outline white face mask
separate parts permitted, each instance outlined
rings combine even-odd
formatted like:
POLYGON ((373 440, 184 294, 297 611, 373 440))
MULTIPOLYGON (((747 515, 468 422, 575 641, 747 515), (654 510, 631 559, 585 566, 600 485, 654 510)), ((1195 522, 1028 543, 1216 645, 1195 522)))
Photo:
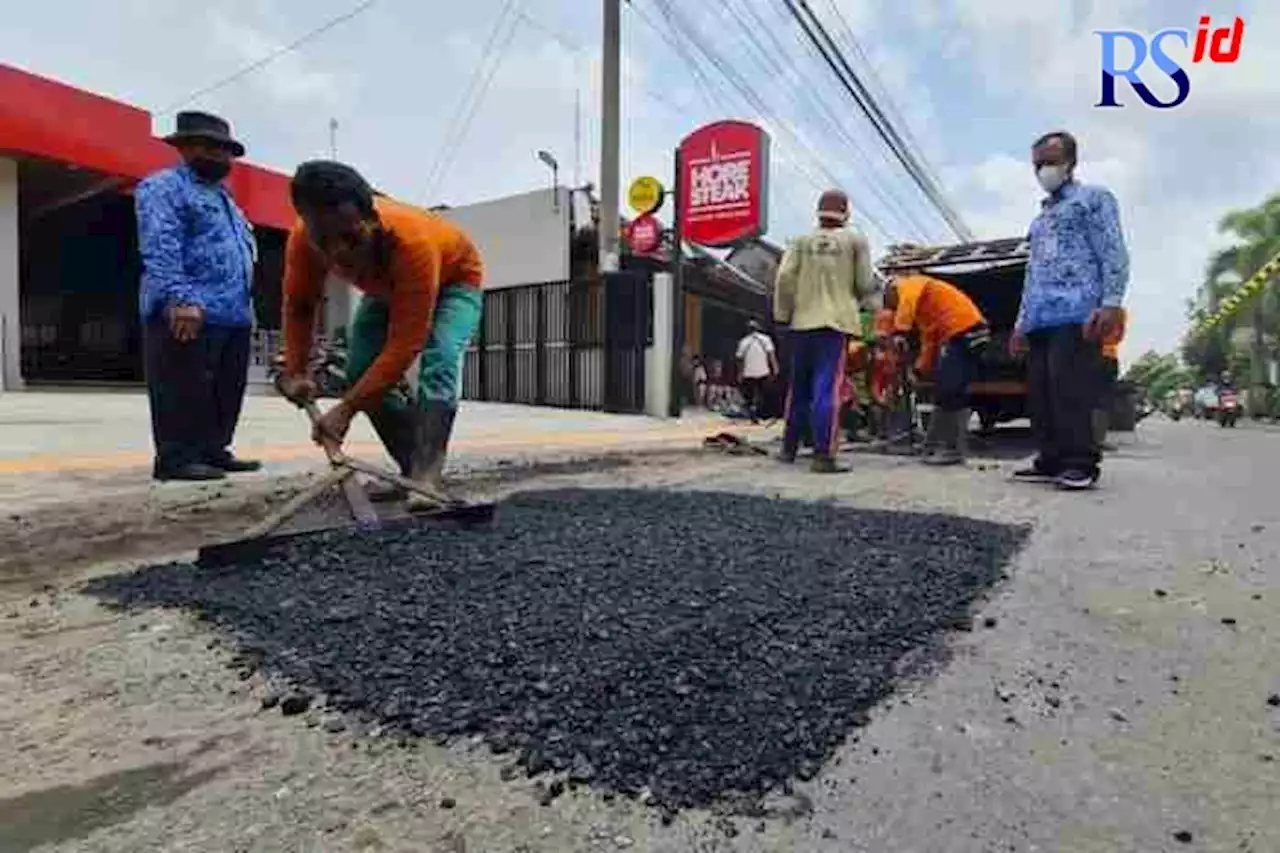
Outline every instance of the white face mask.
POLYGON ((1046 193, 1055 193, 1067 180, 1067 169, 1063 166, 1053 166, 1047 165, 1039 168, 1036 173, 1037 180, 1046 193))

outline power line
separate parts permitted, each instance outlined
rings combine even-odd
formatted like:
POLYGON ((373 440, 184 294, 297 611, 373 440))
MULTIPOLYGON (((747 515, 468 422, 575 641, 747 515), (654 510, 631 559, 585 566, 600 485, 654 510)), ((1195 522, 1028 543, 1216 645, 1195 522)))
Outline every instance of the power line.
POLYGON ((959 239, 971 242, 973 234, 946 200, 933 178, 926 173, 882 111, 874 98, 852 68, 821 22, 809 7, 806 0, 782 0, 788 9, 847 92, 867 117, 907 172, 959 239))
MULTIPOLYGON (((775 126, 777 130, 790 139, 797 150, 806 154, 811 163, 826 177, 827 187, 842 185, 842 181, 831 172, 823 158, 801 137, 788 121, 777 114, 731 64, 703 39, 693 36, 694 28, 672 6, 669 0, 653 0, 674 33, 696 49, 742 97, 758 114, 775 126)), ((887 230, 880 221, 863 208, 861 216, 887 240, 891 239, 887 230)), ((796 166, 809 177, 815 189, 823 189, 820 181, 814 183, 811 173, 797 161, 796 166)))
MULTIPOLYGON (((580 55, 585 54, 588 50, 583 43, 524 12, 520 12, 520 17, 524 23, 550 37, 567 50, 580 55)), ((653 100, 679 115, 686 115, 691 107, 677 103, 658 90, 646 85, 638 87, 653 100)), ((635 82, 638 78, 624 68, 624 74, 631 82, 635 82)), ((630 4, 625 7, 633 12, 639 10, 630 4)))
MULTIPOLYGON (((831 134, 849 147, 857 159, 867 166, 866 186, 885 208, 917 238, 923 238, 929 231, 902 200, 880 181, 878 173, 871 169, 870 158, 863 147, 837 116, 826 100, 806 86, 797 86, 800 102, 808 107, 807 112, 831 134)), ((720 0, 722 6, 739 25, 756 52, 766 75, 784 82, 791 76, 784 58, 789 54, 749 0, 741 0, 741 9, 731 0, 720 0), (767 47, 755 33, 761 33, 769 43, 767 47)))
MULTIPOLYGON (((719 72, 720 78, 716 80, 718 93, 707 92, 706 97, 708 105, 713 107, 731 100, 733 95, 726 86, 731 87, 763 118, 778 126, 784 132, 789 131, 747 83, 690 32, 691 28, 661 0, 654 0, 661 10, 668 28, 672 30, 672 37, 654 28, 673 48, 682 62, 695 74, 709 81, 691 52, 687 48, 688 44, 694 46, 705 60, 719 72)), ((819 192, 823 185, 823 178, 815 177, 811 168, 797 159, 791 165, 819 192)), ((797 144, 797 148, 807 148, 802 139, 791 133, 797 144)), ((819 169, 826 171, 820 160, 814 157, 819 169)), ((828 179, 835 180, 828 171, 828 179)))
POLYGON ((697 63, 684 44, 663 30, 644 12, 643 8, 628 1, 628 5, 645 24, 666 43, 689 70, 704 101, 708 106, 714 106, 715 101, 710 80, 703 70, 697 63))
MULTIPOLYGON (((713 79, 707 74, 677 35, 672 34, 658 24, 635 3, 629 3, 628 7, 640 22, 658 37, 671 52, 675 60, 683 66, 690 78, 699 84, 696 88, 704 104, 713 109, 719 104, 723 104, 732 100, 732 93, 727 90, 723 80, 713 79)), ((773 184, 770 191, 777 194, 797 211, 807 209, 809 203, 803 201, 797 204, 797 197, 791 183, 773 184)), ((811 173, 799 163, 792 163, 776 157, 773 162, 780 167, 784 164, 814 187, 821 187, 821 182, 814 179, 811 173)), ((691 106, 675 112, 681 123, 681 133, 687 131, 691 115, 695 112, 691 106)))
POLYGON ((155 114, 166 115, 175 111, 206 95, 218 90, 251 74, 335 28, 354 19, 375 5, 379 0, 365 0, 348 11, 331 18, 289 43, 252 62, 233 73, 197 90, 155 114))
POLYGON ((854 71, 822 23, 809 7, 807 0, 783 0, 809 37, 830 69, 869 119, 886 144, 955 234, 962 240, 972 240, 974 235, 946 199, 936 181, 912 152, 894 125, 884 114, 877 101, 854 71), (801 15, 801 10, 810 17, 807 23, 801 15))
POLYGON ((463 97, 446 130, 445 137, 429 172, 425 195, 429 199, 434 195, 439 183, 457 155, 476 113, 486 96, 490 85, 522 20, 518 10, 523 0, 506 0, 484 47, 481 56, 463 97))
POLYGON ((897 125, 907 142, 927 168, 929 163, 923 154, 923 148, 914 137, 909 123, 899 109, 877 72, 874 64, 855 36, 836 0, 826 0, 832 15, 844 38, 865 69, 867 78, 877 91, 879 101, 884 104, 891 117, 896 120, 897 125))

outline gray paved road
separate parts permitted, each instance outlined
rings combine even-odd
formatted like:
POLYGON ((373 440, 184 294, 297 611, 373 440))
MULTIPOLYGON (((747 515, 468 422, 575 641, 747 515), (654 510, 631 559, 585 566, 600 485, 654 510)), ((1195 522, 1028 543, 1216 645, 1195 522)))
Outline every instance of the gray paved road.
POLYGON ((630 469, 546 480, 535 485, 572 483, 708 488, 835 500, 858 506, 946 510, 985 518, 1035 522, 1036 531, 1009 579, 980 610, 975 631, 955 637, 952 659, 935 674, 906 686, 813 782, 796 787, 812 801, 812 812, 794 819, 735 819, 731 834, 711 815, 686 813, 665 828, 645 808, 579 792, 540 809, 524 781, 503 781, 493 759, 460 748, 397 750, 256 711, 263 685, 226 670, 205 628, 175 614, 115 615, 70 591, 0 602, 0 694, 0 766, 17 769, 0 780, 0 822, 26 820, 26 842, 0 828, 2 850, 137 851, 468 850, 472 851, 721 850, 874 851, 878 853, 978 853, 982 851, 1280 851, 1280 710, 1266 701, 1280 690, 1280 561, 1278 435, 1268 430, 1226 431, 1202 424, 1153 422, 1109 461, 1104 490, 1076 496, 1006 482, 1012 462, 984 463, 965 471, 927 472, 901 459, 862 459, 852 476, 818 479, 754 458, 651 459, 630 469), (115 817, 83 816, 86 796, 113 791, 115 817), (185 782, 156 777, 161 761, 187 761, 185 782), (116 773, 129 766, 153 768, 127 784, 116 773), (455 808, 437 807, 447 793, 455 808))

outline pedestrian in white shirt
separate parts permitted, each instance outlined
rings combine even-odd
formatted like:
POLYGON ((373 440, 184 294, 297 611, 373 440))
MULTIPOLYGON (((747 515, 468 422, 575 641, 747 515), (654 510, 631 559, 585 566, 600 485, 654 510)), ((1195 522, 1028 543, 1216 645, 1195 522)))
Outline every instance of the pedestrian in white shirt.
POLYGON ((751 319, 748 323, 748 333, 738 342, 736 354, 739 370, 739 385, 753 422, 758 422, 764 403, 765 386, 778 372, 776 351, 773 341, 761 328, 757 321, 751 319))

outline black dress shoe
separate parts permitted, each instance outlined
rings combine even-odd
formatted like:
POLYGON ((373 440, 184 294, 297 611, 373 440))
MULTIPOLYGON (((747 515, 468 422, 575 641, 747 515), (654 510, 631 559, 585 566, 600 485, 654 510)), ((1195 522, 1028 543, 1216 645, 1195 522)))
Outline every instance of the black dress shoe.
POLYGON ((220 480, 226 478, 225 471, 217 467, 202 463, 192 463, 187 465, 165 469, 156 468, 153 472, 153 478, 161 482, 170 481, 185 481, 196 482, 220 480))
POLYGON ((228 473, 239 473, 254 472, 260 470, 262 466, 261 461, 240 459, 228 453, 209 460, 209 465, 228 473))

